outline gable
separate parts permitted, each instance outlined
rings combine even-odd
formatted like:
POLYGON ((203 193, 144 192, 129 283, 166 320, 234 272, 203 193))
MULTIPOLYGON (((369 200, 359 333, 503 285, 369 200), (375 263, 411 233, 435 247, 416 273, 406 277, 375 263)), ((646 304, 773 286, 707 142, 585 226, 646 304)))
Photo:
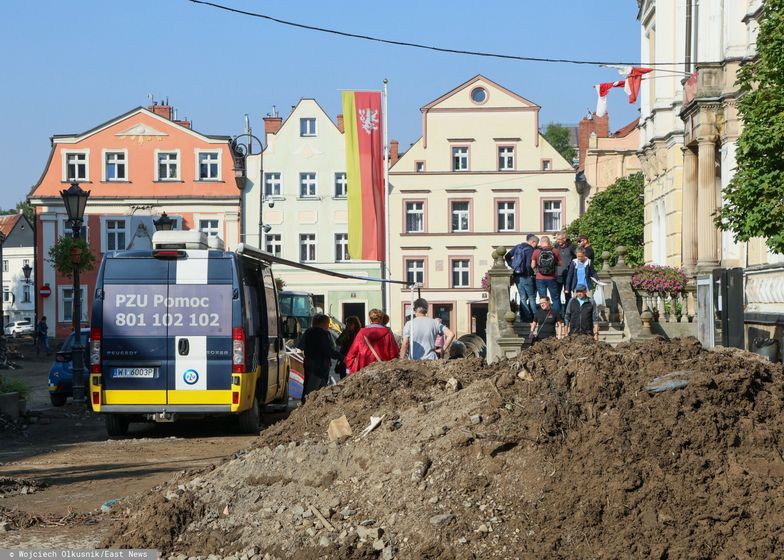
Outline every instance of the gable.
POLYGON ((481 75, 477 75, 421 108, 423 112, 442 110, 474 110, 491 108, 518 109, 524 109, 539 110, 539 106, 495 82, 481 75), (473 93, 484 90, 484 101, 479 94, 474 98, 473 93))
POLYGON ((293 109, 283 122, 275 136, 279 137, 284 134, 291 134, 299 136, 300 118, 316 117, 318 120, 318 126, 317 133, 319 136, 327 130, 334 129, 334 132, 341 133, 335 123, 323 109, 315 99, 307 98, 302 98, 293 109))

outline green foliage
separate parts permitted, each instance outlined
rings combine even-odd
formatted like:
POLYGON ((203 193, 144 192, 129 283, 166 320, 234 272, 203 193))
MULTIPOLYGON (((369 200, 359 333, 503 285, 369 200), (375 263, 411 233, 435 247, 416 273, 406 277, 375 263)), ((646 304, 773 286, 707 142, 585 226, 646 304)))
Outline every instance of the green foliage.
POLYGON ((549 123, 546 128, 543 135, 548 142, 571 164, 576 157, 576 153, 570 142, 570 132, 568 128, 558 123, 549 123))
POLYGON ((776 253, 784 253, 784 72, 781 65, 784 60, 784 0, 765 0, 757 43, 758 57, 752 61, 743 64, 738 75, 738 84, 742 93, 738 101, 738 109, 744 125, 737 147, 737 170, 733 179, 723 192, 724 204, 717 216, 716 223, 721 229, 731 231, 737 241, 747 241, 754 237, 765 237, 769 248, 776 253))
POLYGON ((641 265, 644 261, 644 221, 643 176, 640 172, 632 176, 620 178, 604 191, 598 193, 591 199, 590 204, 584 215, 571 222, 567 229, 570 238, 576 240, 579 235, 587 235, 596 254, 597 268, 601 266, 600 254, 608 250, 615 260, 615 248, 622 244, 627 250, 625 261, 630 266, 641 265))
POLYGON ((5 393, 10 393, 14 392, 18 393, 21 398, 27 399, 31 393, 31 385, 20 379, 12 379, 4 376, 0 376, 0 394, 5 393))
POLYGON ((24 200, 17 203, 15 208, 6 210, 0 210, 0 215, 14 215, 18 213, 21 209, 26 216, 32 225, 34 222, 34 212, 32 207, 28 201, 24 200))
POLYGON ((56 270, 62 274, 68 277, 72 276, 73 270, 73 264, 71 261, 71 249, 75 247, 79 248, 81 252, 79 266, 79 271, 89 271, 94 269, 96 260, 95 256, 91 252, 88 244, 82 239, 75 239, 69 236, 62 236, 53 244, 49 251, 47 261, 53 264, 56 270))

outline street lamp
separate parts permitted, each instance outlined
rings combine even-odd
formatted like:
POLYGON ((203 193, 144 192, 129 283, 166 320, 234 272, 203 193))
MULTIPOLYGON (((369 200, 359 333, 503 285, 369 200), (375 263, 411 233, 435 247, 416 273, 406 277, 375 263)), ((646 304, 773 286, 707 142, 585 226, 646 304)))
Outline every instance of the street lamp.
POLYGON ((176 221, 168 216, 164 210, 159 219, 153 221, 156 231, 169 231, 173 230, 175 225, 176 221))
MULTIPOLYGON (((84 349, 81 338, 81 310, 82 306, 79 264, 81 259, 81 250, 77 247, 73 247, 71 251, 71 261, 73 265, 73 307, 72 318, 74 333, 74 344, 72 348, 73 378, 73 392, 74 402, 84 403, 84 349)), ((64 202, 73 234, 73 239, 79 240, 87 201, 90 195, 90 191, 85 191, 75 182, 66 190, 62 190, 60 194, 64 202)))
POLYGON ((26 264, 22 267, 22 271, 24 275, 25 280, 25 284, 29 285, 30 283, 30 278, 32 270, 32 268, 29 263, 24 263, 26 264))

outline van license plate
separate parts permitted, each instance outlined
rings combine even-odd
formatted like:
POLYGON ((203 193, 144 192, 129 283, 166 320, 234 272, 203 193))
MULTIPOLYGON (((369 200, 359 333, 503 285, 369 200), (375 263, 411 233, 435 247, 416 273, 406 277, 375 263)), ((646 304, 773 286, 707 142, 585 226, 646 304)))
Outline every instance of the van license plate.
POLYGON ((157 368, 149 367, 137 367, 135 368, 112 368, 112 378, 154 378, 157 368))

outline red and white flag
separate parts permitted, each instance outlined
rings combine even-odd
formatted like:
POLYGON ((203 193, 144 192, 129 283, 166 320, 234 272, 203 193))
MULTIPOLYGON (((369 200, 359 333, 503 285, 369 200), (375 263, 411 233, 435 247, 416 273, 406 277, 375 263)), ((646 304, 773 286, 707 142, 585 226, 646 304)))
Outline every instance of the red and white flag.
POLYGON ((601 83, 594 86, 597 92, 598 97, 597 100, 596 116, 601 117, 607 113, 607 95, 612 88, 617 87, 625 87, 625 80, 620 80, 620 81, 601 83))
POLYGON ((636 67, 632 67, 626 77, 626 83, 624 87, 625 92, 629 95, 629 103, 632 104, 636 102, 639 92, 641 84, 642 76, 652 71, 652 68, 636 67))

